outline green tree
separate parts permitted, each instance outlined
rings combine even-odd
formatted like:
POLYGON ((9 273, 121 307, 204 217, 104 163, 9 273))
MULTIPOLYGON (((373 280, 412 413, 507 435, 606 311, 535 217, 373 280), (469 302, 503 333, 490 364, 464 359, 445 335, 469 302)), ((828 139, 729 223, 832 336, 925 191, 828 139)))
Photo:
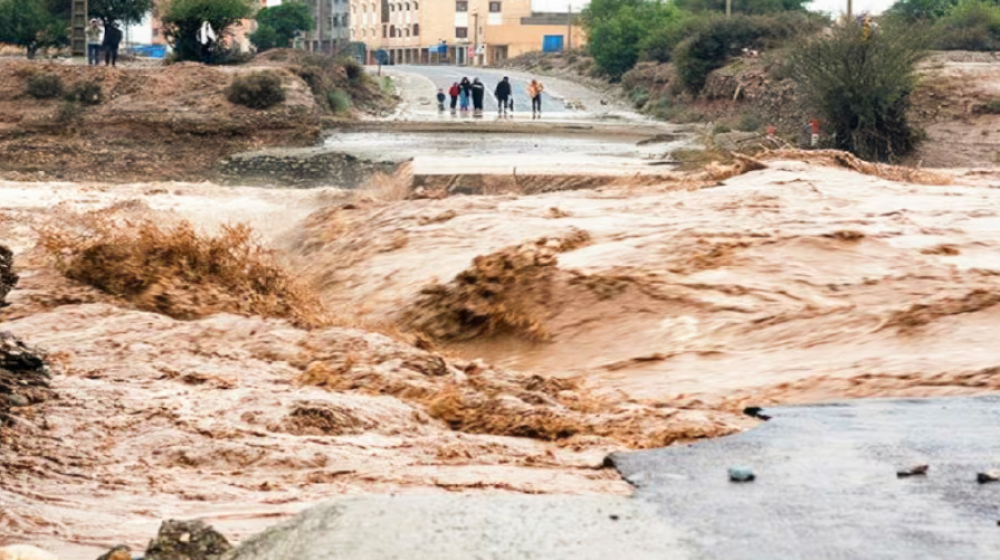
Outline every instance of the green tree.
POLYGON ((583 11, 582 20, 588 36, 588 48, 598 68, 613 79, 617 79, 634 66, 646 41, 654 30, 667 26, 673 21, 681 17, 681 13, 673 3, 644 0, 593 0, 589 6, 583 11))
POLYGON ((90 17, 98 18, 107 23, 115 22, 121 25, 133 25, 141 23, 145 17, 153 8, 153 0, 91 0, 88 6, 90 17))
POLYGON ((914 149, 921 137, 919 131, 910 125, 906 115, 911 94, 917 81, 916 64, 924 54, 921 37, 915 37, 910 26, 882 26, 875 34, 869 34, 859 25, 850 24, 835 28, 829 37, 815 37, 792 51, 790 66, 792 78, 796 81, 808 104, 823 120, 832 133, 835 146, 869 160, 887 161, 904 156, 914 149))
POLYGON ((199 60, 200 46, 195 35, 204 21, 209 21, 219 39, 241 20, 251 18, 255 12, 256 0, 170 0, 163 9, 162 19, 165 33, 173 44, 174 52, 178 60, 199 60))
POLYGON ((300 32, 313 30, 314 20, 310 7, 305 2, 291 1, 277 6, 264 8, 259 11, 256 17, 258 29, 248 37, 258 51, 263 51, 273 48, 289 47, 293 38, 300 32))
POLYGON ((886 16, 892 18, 900 18, 907 22, 932 21, 946 15, 957 2, 956 0, 898 0, 886 12, 886 16))
POLYGON ((28 58, 33 58, 39 47, 46 46, 52 39, 49 35, 55 28, 53 19, 49 14, 41 0, 0 0, 0 42, 9 43, 26 47, 28 58))
POLYGON ((944 50, 994 51, 1000 48, 1000 7, 991 2, 976 0, 963 0, 950 9, 946 15, 938 19, 931 28, 934 47, 944 50))
MULTIPOLYGON (((811 0, 731 0, 731 12, 752 15, 768 14, 786 11, 805 11, 804 5, 811 0)), ((677 4, 681 9, 695 13, 704 12, 726 12, 726 0, 676 0, 677 4)))

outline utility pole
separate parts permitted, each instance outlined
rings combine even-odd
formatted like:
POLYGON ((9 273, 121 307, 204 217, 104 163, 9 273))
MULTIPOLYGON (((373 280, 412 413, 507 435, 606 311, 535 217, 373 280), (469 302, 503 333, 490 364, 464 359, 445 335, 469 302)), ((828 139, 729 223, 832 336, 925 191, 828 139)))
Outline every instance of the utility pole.
POLYGON ((852 18, 852 0, 847 0, 847 18, 849 22, 852 18))
MULTIPOLYGON (((731 8, 732 0, 726 0, 726 18, 731 17, 731 8)), ((847 1, 850 2, 850 0, 847 1)))
POLYGON ((88 22, 88 5, 87 0, 73 0, 71 7, 72 11, 71 16, 71 47, 73 56, 87 56, 86 36, 85 35, 88 22))
POLYGON ((564 48, 564 53, 572 49, 572 3, 568 3, 568 8, 567 31, 567 42, 564 48))
POLYGON ((317 41, 317 49, 320 53, 325 52, 323 46, 323 11, 322 9, 324 0, 316 0, 318 14, 316 19, 317 41))
POLYGON ((479 35, 478 19, 479 17, 478 11, 473 11, 474 29, 474 38, 473 61, 473 65, 478 67, 478 57, 479 35))

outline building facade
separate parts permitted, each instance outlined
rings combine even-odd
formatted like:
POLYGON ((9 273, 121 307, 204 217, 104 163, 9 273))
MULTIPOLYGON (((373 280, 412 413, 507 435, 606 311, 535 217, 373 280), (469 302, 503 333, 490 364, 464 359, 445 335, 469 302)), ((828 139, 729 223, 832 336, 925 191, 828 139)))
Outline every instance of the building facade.
POLYGON ((384 63, 401 64, 413 63, 426 64, 488 65, 531 51, 577 48, 583 44, 583 30, 569 22, 576 20, 569 13, 555 14, 540 14, 531 12, 531 0, 350 0, 351 41, 365 43, 369 54, 368 63, 375 63, 380 57, 384 63))

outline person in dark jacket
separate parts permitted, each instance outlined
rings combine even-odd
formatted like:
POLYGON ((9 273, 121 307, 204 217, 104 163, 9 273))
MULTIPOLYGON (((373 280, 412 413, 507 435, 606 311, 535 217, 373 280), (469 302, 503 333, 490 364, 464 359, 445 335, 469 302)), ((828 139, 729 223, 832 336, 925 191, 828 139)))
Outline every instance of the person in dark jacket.
POLYGON ((453 113, 457 109, 458 98, 460 94, 460 88, 458 82, 454 82, 449 90, 450 102, 450 108, 453 113))
POLYGON ((471 83, 467 78, 463 77, 459 85, 460 91, 460 107, 461 111, 468 111, 471 93, 471 83))
POLYGON ((471 84, 472 99, 475 114, 481 114, 483 110, 483 104, 485 92, 485 85, 476 77, 471 84))
POLYGON ((494 93, 498 102, 498 115, 502 116, 507 114, 510 99, 512 95, 512 89, 508 77, 504 77, 497 85, 494 93))
POLYGON ((438 92, 436 97, 438 102, 438 108, 439 112, 443 113, 445 109, 445 105, 446 97, 444 90, 439 88, 438 92))
POLYGON ((102 45, 102 49, 105 55, 105 65, 116 66, 118 55, 118 51, 122 38, 122 31, 116 27, 115 23, 108 23, 105 27, 104 37, 102 45))

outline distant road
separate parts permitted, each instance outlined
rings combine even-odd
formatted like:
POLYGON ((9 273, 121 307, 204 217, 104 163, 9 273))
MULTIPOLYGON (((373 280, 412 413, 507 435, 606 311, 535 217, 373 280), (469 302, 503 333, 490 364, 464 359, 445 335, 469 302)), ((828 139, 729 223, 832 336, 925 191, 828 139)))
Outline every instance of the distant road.
MULTIPOLYGON (((478 77, 486 86, 486 94, 484 98, 484 111, 494 113, 498 112, 498 105, 493 93, 497 84, 505 76, 509 76, 503 70, 469 67, 435 66, 397 65, 390 68, 403 72, 420 75, 430 80, 438 88, 444 89, 446 94, 453 83, 460 82, 463 77, 467 77, 471 80, 478 77)), ((515 109, 519 113, 530 112, 531 108, 527 90, 530 80, 519 76, 510 75, 510 80, 512 84, 515 109)), ((567 111, 563 101, 553 97, 547 93, 543 93, 542 108, 544 113, 562 113, 567 111)), ((545 83, 544 77, 538 77, 539 81, 545 83)))

